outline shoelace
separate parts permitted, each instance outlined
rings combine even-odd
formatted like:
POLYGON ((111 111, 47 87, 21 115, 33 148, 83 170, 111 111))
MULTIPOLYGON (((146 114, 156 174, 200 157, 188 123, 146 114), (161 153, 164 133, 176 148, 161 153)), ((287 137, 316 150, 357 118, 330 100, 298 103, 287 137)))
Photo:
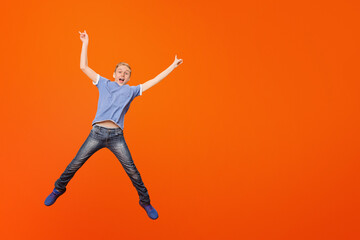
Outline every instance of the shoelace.
POLYGON ((153 209, 154 208, 150 205, 146 206, 145 207, 147 211, 152 211, 153 209))
POLYGON ((61 195, 61 193, 57 193, 53 192, 52 193, 51 192, 52 196, 57 197, 61 195))

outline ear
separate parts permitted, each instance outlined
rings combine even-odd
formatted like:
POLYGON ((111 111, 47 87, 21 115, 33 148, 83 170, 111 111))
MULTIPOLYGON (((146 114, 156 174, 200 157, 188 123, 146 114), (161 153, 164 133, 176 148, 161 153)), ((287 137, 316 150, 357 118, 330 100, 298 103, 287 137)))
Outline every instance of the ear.
POLYGON ((113 78, 115 78, 115 73, 113 73, 113 78))

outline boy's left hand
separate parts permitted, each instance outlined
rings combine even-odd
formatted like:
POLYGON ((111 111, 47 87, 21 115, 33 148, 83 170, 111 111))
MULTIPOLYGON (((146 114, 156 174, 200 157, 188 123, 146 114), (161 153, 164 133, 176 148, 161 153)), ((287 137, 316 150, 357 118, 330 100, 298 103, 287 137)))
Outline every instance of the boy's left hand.
POLYGON ((175 55, 175 59, 173 63, 174 66, 176 67, 180 65, 183 61, 182 59, 177 59, 177 55, 175 55))

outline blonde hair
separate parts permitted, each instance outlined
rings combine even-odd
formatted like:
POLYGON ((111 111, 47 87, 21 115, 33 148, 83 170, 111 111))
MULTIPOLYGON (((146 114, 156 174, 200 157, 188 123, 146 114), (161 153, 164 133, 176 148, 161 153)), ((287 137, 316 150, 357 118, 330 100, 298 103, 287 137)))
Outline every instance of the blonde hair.
POLYGON ((129 68, 130 72, 130 77, 131 75, 131 69, 129 64, 124 62, 121 62, 117 64, 115 68, 114 73, 115 73, 118 67, 121 66, 125 66, 129 68))

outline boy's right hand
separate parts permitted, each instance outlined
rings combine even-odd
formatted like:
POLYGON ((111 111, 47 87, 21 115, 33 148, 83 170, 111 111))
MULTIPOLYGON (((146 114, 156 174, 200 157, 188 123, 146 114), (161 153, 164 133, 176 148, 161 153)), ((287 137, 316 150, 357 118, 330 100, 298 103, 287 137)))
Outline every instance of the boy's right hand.
POLYGON ((80 38, 83 43, 88 43, 89 42, 89 38, 86 32, 86 29, 82 34, 79 30, 80 36, 80 38))

